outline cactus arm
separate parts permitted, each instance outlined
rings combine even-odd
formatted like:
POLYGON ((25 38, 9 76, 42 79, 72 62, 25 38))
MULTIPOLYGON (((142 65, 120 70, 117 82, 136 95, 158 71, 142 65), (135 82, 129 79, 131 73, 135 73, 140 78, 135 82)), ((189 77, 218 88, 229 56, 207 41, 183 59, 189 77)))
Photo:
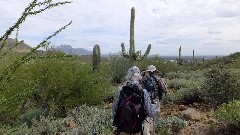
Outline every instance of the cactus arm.
POLYGON ((124 43, 121 43, 122 51, 122 56, 126 57, 124 58, 129 58, 129 56, 126 52, 125 48, 124 43))
POLYGON ((149 44, 146 51, 143 56, 142 55, 140 60, 142 60, 146 58, 149 53, 151 49, 151 44, 149 44))

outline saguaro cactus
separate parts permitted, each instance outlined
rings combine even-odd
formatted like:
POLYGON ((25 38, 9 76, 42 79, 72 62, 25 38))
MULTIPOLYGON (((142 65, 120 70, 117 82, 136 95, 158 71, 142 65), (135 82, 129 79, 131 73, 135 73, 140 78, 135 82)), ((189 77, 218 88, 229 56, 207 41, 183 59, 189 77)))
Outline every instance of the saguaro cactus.
POLYGON ((182 62, 181 51, 181 45, 179 48, 179 53, 178 64, 180 64, 181 66, 182 62))
POLYGON ((130 46, 128 55, 127 52, 126 54, 124 43, 121 43, 122 50, 122 54, 125 58, 129 58, 130 62, 134 65, 136 61, 140 61, 147 57, 147 56, 149 53, 151 49, 151 44, 149 44, 146 51, 142 57, 141 52, 142 51, 139 51, 135 52, 134 34, 134 23, 135 15, 135 11, 134 7, 132 7, 131 12, 130 28, 130 46))
POLYGON ((193 56, 192 60, 193 66, 195 62, 195 58, 194 49, 193 51, 193 56))
POLYGON ((99 69, 98 68, 101 60, 101 56, 100 49, 99 45, 96 44, 93 49, 93 70, 99 69))

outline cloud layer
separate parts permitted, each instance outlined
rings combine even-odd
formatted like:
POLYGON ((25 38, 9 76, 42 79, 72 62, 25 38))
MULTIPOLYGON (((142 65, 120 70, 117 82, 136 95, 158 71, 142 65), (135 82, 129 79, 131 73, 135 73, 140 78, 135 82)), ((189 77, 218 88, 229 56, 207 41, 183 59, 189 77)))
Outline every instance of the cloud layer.
MULTIPOLYGON (((152 43, 152 49, 150 54, 169 55, 177 55, 179 46, 181 45, 183 55, 191 55, 194 49, 196 55, 227 55, 235 52, 240 51, 240 1, 238 0, 186 0, 153 0, 149 1, 145 0, 123 0, 119 1, 107 0, 73 0, 73 3, 54 8, 37 16, 32 16, 21 26, 19 38, 34 46, 42 40, 62 26, 73 20, 72 25, 51 40, 57 45, 66 44, 81 48, 91 50, 95 44, 99 44, 101 48, 102 53, 116 53, 121 51, 120 43, 124 42, 127 50, 129 46, 130 9, 134 7, 136 11, 135 24, 135 41, 137 50, 145 51, 148 44, 152 43)), ((6 31, 9 26, 13 25, 31 0, 8 0, 6 1, 0 1, 1 8, 0 9, 0 36, 6 31)))

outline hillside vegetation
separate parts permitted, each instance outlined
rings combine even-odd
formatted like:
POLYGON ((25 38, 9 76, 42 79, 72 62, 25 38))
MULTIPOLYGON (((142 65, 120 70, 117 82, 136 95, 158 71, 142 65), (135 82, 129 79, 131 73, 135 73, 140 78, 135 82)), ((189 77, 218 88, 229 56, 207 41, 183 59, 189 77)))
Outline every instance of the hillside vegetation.
POLYGON ((70 22, 42 41, 35 47, 31 48, 22 41, 18 41, 18 32, 21 25, 29 16, 36 15, 55 7, 70 3, 72 2, 67 1, 54 3, 50 0, 43 1, 33 0, 25 9, 19 18, 0 38, 0 134, 6 135, 13 134, 13 135, 24 134, 30 135, 35 134, 47 135, 52 134, 106 135, 112 135, 115 129, 112 125, 112 105, 115 94, 123 83, 124 84, 127 71, 133 65, 137 66, 141 69, 146 69, 150 65, 154 65, 159 71, 158 75, 164 78, 168 85, 168 93, 163 97, 161 105, 161 119, 156 125, 156 134, 163 135, 170 135, 175 134, 182 135, 202 134, 207 135, 212 134, 227 135, 240 134, 240 111, 239 107, 240 99, 240 53, 235 53, 225 57, 212 59, 207 61, 196 61, 194 55, 191 62, 183 60, 181 56, 181 46, 179 49, 179 56, 176 63, 163 59, 159 56, 147 57, 151 49, 151 44, 149 44, 144 54, 135 50, 134 33, 135 8, 131 8, 130 35, 130 47, 129 52, 126 52, 124 43, 121 44, 122 50, 122 54, 113 54, 106 58, 101 56, 100 45, 95 45, 91 55, 80 56, 56 51, 50 47, 51 43, 49 40, 68 27, 73 22, 70 22), (16 34, 16 40, 9 38, 15 30, 16 34), (47 49, 45 51, 37 51, 41 48, 47 49))

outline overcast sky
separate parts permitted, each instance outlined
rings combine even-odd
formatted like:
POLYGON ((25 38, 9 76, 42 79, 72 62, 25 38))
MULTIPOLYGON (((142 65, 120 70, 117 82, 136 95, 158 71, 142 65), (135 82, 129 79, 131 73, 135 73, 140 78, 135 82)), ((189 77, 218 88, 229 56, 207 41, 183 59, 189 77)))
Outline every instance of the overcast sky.
MULTIPOLYGON (((182 55, 192 55, 192 50, 195 50, 195 55, 228 55, 235 52, 240 51, 240 0, 72 0, 72 3, 51 9, 44 13, 28 18, 20 28, 19 39, 24 41, 31 46, 35 46, 45 38, 72 20, 73 22, 68 28, 51 40, 57 46, 63 44, 71 45, 75 48, 84 48, 91 51, 95 44, 99 44, 103 54, 113 53, 117 53, 121 51, 121 42, 125 43, 127 51, 129 47, 129 38, 130 16, 131 8, 135 7, 135 44, 136 49, 145 52, 148 44, 152 44, 152 48, 150 54, 167 55, 178 55, 178 49, 181 44, 182 48, 182 55)), ((2 35, 19 17, 31 0, 0 0, 0 35, 2 35)))

